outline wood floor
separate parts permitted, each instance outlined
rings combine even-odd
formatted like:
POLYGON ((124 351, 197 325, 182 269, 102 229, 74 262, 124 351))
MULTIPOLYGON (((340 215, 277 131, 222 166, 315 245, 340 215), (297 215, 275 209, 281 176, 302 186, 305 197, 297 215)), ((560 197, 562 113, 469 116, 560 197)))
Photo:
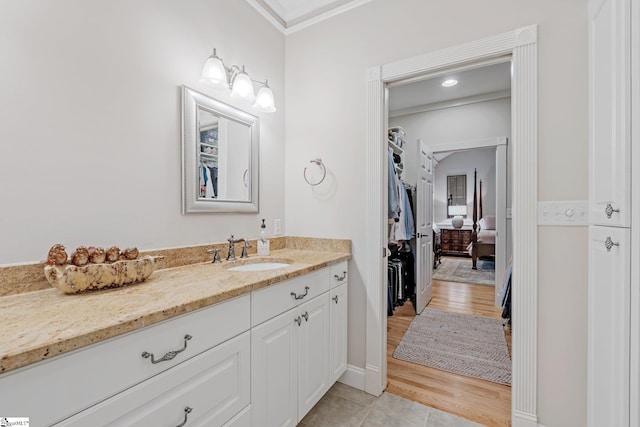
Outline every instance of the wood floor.
MULTIPOLYGON (((395 359, 391 356, 415 315, 413 305, 408 301, 404 306, 398 307, 387 321, 387 335, 388 385, 386 391, 399 396, 460 416, 490 427, 511 426, 511 387, 455 374, 395 359)), ((449 311, 501 319, 501 310, 496 308, 494 302, 494 287, 490 286, 439 281, 433 280, 433 298, 427 307, 449 311)), ((510 329, 506 328, 507 342, 511 353, 511 338, 510 329)))

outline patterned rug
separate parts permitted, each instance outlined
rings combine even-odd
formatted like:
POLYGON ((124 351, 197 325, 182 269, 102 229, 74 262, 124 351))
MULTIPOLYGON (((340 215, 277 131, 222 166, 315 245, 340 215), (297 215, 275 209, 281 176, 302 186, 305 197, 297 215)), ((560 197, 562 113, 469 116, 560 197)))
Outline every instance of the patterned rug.
POLYGON ((393 354, 394 358, 463 375, 511 386, 511 362, 501 320, 425 308, 423 312, 414 319, 393 354))
POLYGON ((472 270, 472 259, 464 257, 442 257, 442 263, 434 270, 433 279, 456 282, 471 283, 495 286, 495 265, 494 261, 484 260, 478 260, 477 264, 478 270, 472 270))

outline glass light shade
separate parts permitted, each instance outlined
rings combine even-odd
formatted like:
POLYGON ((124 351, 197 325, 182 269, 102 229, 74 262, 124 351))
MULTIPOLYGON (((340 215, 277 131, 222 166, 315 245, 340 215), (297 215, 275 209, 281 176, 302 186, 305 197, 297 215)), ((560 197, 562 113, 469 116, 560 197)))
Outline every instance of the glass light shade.
POLYGON ((256 96, 256 99, 253 107, 258 111, 263 112, 271 113, 276 111, 274 98, 272 92, 267 83, 262 87, 261 87, 256 96))
POLYGON ((213 53, 207 60, 203 68, 202 78, 216 86, 223 87, 228 87, 227 76, 226 71, 222 60, 216 55, 215 48, 213 53))
POLYGON ((245 99, 253 100, 255 98, 252 81, 246 72, 245 73, 244 66, 242 71, 237 73, 232 82, 232 88, 231 97, 237 97, 245 99))

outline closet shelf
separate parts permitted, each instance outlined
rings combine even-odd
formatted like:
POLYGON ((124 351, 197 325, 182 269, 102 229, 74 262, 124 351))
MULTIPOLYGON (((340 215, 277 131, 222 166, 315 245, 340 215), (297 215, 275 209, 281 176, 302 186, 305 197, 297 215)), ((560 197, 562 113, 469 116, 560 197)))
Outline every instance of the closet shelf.
POLYGON ((205 147, 218 148, 218 146, 216 143, 215 145, 213 144, 202 142, 200 142, 200 145, 205 147))
POLYGON ((388 140, 389 147, 391 147, 394 153, 398 154, 402 154, 404 150, 394 143, 392 141, 388 140))

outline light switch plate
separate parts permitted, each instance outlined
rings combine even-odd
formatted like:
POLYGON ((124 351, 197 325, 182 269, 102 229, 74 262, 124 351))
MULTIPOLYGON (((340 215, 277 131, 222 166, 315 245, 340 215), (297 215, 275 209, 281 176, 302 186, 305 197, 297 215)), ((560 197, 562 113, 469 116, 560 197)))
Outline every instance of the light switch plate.
POLYGON ((274 235, 277 236, 281 235, 282 234, 281 219, 274 219, 274 235))
POLYGON ((588 201, 551 201, 547 202, 538 202, 538 224, 545 226, 588 226, 588 201))

